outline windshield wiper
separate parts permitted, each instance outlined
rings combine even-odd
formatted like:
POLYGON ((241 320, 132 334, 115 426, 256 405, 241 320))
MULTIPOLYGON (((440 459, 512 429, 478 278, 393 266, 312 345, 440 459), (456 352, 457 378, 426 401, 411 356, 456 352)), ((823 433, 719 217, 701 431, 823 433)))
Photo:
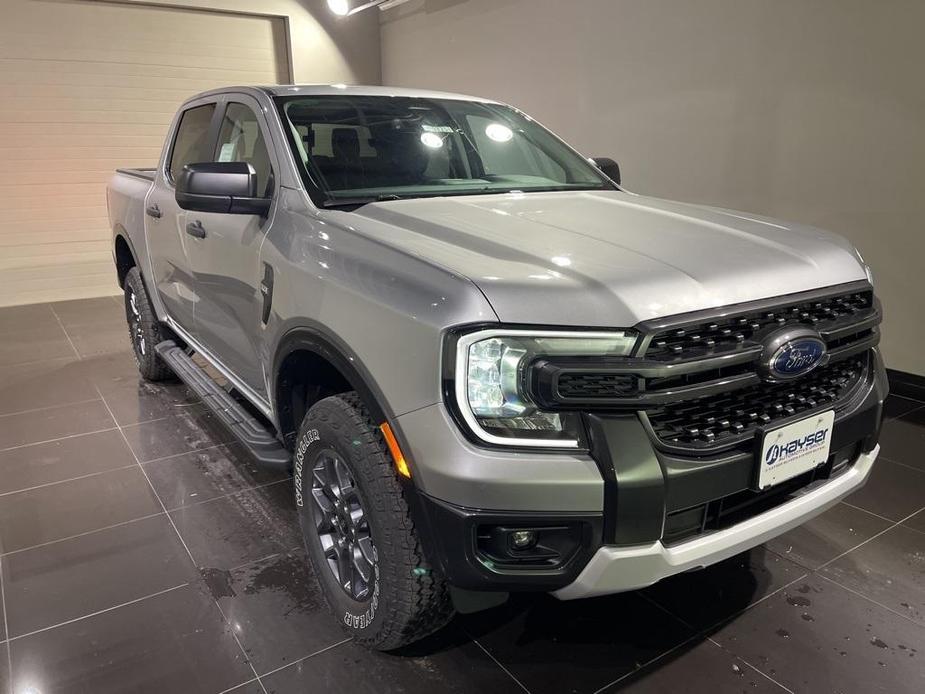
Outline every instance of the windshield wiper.
POLYGON ((394 194, 384 194, 382 195, 365 197, 343 198, 329 198, 322 203, 323 207, 327 208, 348 207, 354 207, 376 202, 400 200, 404 197, 394 194))

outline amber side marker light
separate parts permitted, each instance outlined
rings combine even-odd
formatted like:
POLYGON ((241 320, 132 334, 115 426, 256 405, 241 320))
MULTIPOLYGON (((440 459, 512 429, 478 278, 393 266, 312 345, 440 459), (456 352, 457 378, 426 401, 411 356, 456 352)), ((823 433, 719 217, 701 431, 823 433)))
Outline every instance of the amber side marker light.
POLYGON ((395 467, 399 474, 409 479, 411 478, 411 473, 408 465, 403 455, 389 424, 387 422, 383 422, 380 427, 386 442, 394 461, 395 467))

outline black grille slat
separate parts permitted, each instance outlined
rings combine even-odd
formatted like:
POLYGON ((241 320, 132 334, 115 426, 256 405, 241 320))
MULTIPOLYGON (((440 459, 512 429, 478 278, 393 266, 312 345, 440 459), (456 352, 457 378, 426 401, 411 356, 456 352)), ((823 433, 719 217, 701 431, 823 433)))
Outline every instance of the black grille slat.
POLYGON ((806 325, 822 331, 827 325, 849 321, 860 314, 869 312, 873 305, 873 292, 861 291, 817 300, 809 300, 794 304, 729 316, 718 319, 714 318, 690 325, 662 330, 653 336, 645 353, 645 358, 660 361, 677 361, 730 350, 764 332, 789 325, 806 325))
POLYGON ((785 383, 765 383, 714 396, 679 403, 649 411, 648 418, 656 437, 669 444, 691 447, 720 445, 750 436, 758 426, 763 426, 791 416, 829 406, 837 406, 849 393, 865 373, 867 360, 865 355, 823 367, 797 381, 785 383))
POLYGON ((561 397, 570 398, 593 398, 612 397, 625 394, 635 393, 638 387, 638 379, 634 376, 630 375, 607 373, 582 373, 568 372, 563 374, 558 378, 557 391, 561 397))

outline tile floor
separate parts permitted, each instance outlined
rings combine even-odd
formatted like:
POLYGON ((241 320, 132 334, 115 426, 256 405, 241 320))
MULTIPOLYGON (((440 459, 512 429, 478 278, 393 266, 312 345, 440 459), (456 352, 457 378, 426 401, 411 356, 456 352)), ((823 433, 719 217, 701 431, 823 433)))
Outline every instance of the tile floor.
POLYGON ((0 309, 0 571, 3 613, 0 622, 0 693, 209 692, 558 692, 925 692, 925 403, 891 397, 881 458, 867 487, 808 524, 742 556, 706 570, 677 577, 640 592, 571 603, 537 595, 517 597, 493 611, 456 619, 448 629, 398 655, 371 654, 349 642, 325 611, 301 550, 288 478, 258 469, 181 384, 151 385, 139 381, 130 356, 119 300, 105 298, 0 309))

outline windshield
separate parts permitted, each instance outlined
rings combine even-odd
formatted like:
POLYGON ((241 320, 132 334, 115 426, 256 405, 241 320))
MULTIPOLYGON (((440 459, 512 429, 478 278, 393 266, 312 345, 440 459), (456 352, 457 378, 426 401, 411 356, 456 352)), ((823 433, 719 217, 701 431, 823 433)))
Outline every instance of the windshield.
POLYGON ((337 95, 283 98, 278 101, 284 126, 288 128, 291 145, 309 184, 321 192, 323 204, 333 205, 412 197, 512 192, 615 189, 613 184, 594 166, 524 114, 506 106, 458 100, 399 97, 337 95))

